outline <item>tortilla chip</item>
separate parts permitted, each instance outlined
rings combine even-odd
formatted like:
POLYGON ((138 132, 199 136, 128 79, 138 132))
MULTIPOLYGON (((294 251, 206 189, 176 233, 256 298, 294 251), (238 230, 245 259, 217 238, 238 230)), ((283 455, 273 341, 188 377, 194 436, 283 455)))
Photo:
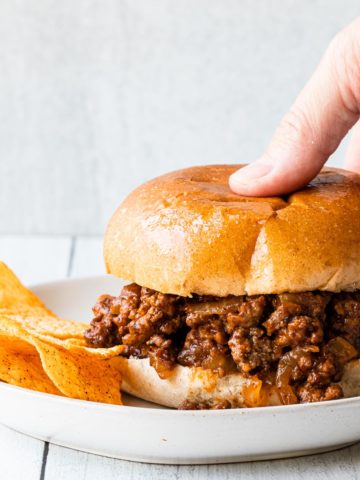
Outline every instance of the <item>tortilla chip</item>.
POLYGON ((83 336, 84 332, 89 326, 88 324, 75 321, 61 319, 52 313, 48 313, 41 309, 27 307, 24 309, 19 309, 17 312, 9 311, 0 307, 0 316, 5 316, 12 319, 19 324, 30 333, 34 333, 59 339, 78 339, 81 344, 85 345, 84 337, 83 336))
POLYGON ((61 395, 61 393, 46 374, 42 366, 37 350, 27 342, 14 337, 0 335, 0 378, 5 382, 26 388, 46 393, 61 395))
POLYGON ((35 345, 41 359, 44 370, 49 377, 64 395, 69 397, 100 402, 120 404, 121 402, 120 389, 121 379, 119 371, 111 366, 109 359, 102 359, 94 355, 92 351, 78 347, 69 347, 35 339, 35 345))
POLYGON ((120 346, 107 349, 97 349, 86 347, 83 334, 88 324, 61 319, 54 314, 31 292, 25 288, 6 265, 0 262, 0 380, 23 387, 85 400, 90 400, 99 402, 121 404, 121 396, 120 392, 121 380, 119 370, 112 365, 111 359, 119 355, 124 347, 120 346))
POLYGON ((19 311, 22 307, 28 306, 33 308, 37 307, 44 311, 44 312, 51 313, 45 306, 38 297, 29 290, 23 286, 14 273, 2 262, 0 262, 0 308, 5 309, 9 312, 12 311, 19 311))
POLYGON ((22 285, 18 278, 15 275, 3 262, 0 262, 0 315, 15 315, 23 326, 30 330, 57 338, 76 338, 83 339, 83 332, 89 326, 84 323, 61 319, 48 309, 36 295, 22 285))

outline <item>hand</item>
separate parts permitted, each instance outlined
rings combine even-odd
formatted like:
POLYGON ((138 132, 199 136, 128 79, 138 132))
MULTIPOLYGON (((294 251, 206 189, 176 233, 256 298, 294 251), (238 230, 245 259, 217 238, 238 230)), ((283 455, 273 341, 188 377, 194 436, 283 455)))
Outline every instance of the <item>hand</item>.
POLYGON ((360 172, 360 124, 359 120, 360 106, 360 17, 334 38, 314 74, 281 122, 274 135, 270 144, 261 158, 234 173, 229 180, 231 189, 238 194, 256 196, 265 196, 286 194, 303 186, 316 176, 328 158, 336 149, 349 130, 355 125, 347 154, 345 169, 360 172))

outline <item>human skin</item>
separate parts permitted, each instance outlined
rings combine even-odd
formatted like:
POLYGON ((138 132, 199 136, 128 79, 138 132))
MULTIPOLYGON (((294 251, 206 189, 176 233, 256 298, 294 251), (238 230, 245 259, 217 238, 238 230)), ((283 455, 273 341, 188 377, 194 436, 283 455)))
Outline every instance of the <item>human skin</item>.
POLYGON ((288 112, 281 121, 269 145, 261 157, 249 165, 231 175, 229 182, 231 189, 238 194, 253 196, 265 196, 286 194, 302 187, 316 176, 329 157, 337 148, 351 128, 352 132, 344 168, 360 173, 360 17, 338 33, 331 42, 316 70, 288 112))

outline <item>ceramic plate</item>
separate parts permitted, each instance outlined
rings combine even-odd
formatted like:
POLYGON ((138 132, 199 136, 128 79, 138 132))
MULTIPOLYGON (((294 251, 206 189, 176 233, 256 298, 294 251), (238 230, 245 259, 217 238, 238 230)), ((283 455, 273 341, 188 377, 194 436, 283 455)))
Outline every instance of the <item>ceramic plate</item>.
MULTIPOLYGON (((0 383, 0 422, 17 431, 60 445, 84 451, 122 459, 155 463, 182 464, 219 463, 277 458, 302 455, 331 450, 360 440, 360 397, 327 402, 289 406, 207 411, 179 411, 168 409, 124 395, 125 406, 115 406, 58 397, 0 383)), ((117 294, 123 284, 117 279, 108 276, 66 280, 36 286, 32 288, 52 310, 61 316, 84 321, 91 319, 91 307, 99 294, 106 293, 117 294)))

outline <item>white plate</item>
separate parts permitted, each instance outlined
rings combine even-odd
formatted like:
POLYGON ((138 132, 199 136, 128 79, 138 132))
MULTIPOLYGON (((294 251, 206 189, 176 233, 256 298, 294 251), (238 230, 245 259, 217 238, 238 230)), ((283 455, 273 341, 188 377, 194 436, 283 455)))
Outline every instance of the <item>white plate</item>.
MULTIPOLYGON (((360 440, 360 397, 313 404, 263 408, 204 411, 178 411, 162 408, 150 403, 125 396, 126 406, 116 406, 76 400, 36 392, 0 383, 0 422, 20 432, 60 445, 84 451, 122 459, 158 463, 181 464, 216 463, 255 460, 295 456, 331 450, 360 440)), ((111 277, 94 277, 66 280, 42 285, 32 288, 49 307, 62 316, 85 321, 91 319, 91 306, 100 293, 118 293, 122 283, 111 277)))

